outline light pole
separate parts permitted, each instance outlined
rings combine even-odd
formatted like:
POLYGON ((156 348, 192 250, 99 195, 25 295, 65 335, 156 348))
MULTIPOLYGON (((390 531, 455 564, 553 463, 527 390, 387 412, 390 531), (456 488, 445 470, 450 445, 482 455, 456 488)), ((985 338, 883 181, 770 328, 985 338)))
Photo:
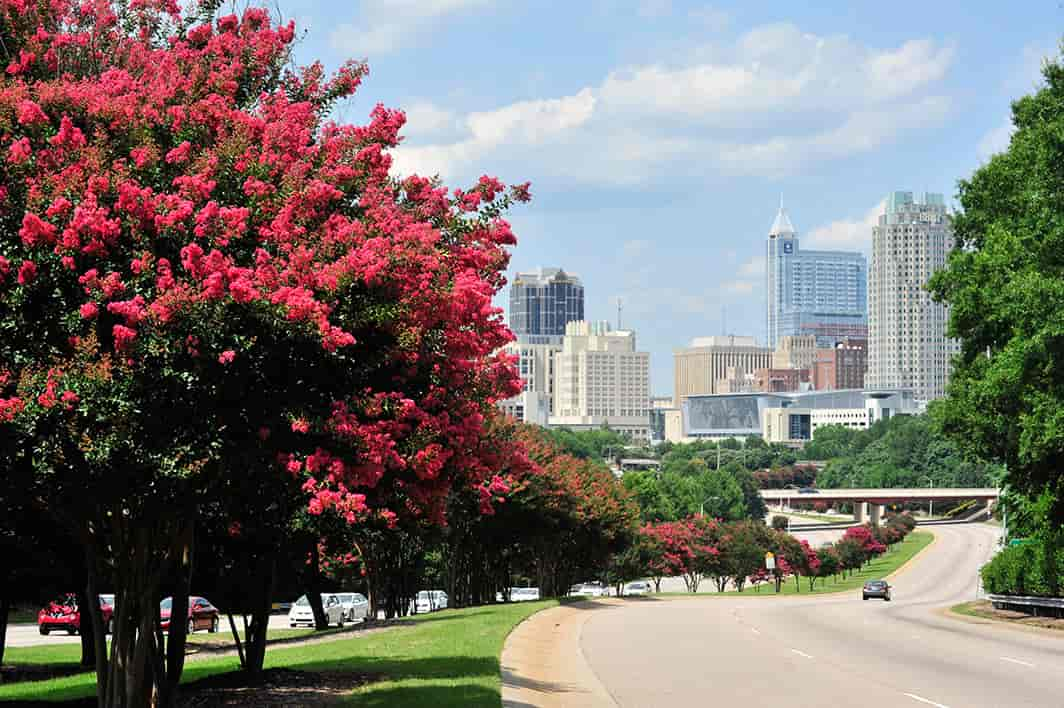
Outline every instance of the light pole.
POLYGON ((722 499, 718 496, 711 496, 702 502, 700 506, 700 511, 699 516, 700 518, 704 517, 704 507, 706 502, 722 499))
MULTIPOLYGON (((921 476, 919 482, 926 478, 929 482, 929 488, 933 490, 933 484, 934 480, 927 475, 923 475, 925 476, 921 476)), ((933 498, 929 498, 929 518, 933 518, 933 498)))

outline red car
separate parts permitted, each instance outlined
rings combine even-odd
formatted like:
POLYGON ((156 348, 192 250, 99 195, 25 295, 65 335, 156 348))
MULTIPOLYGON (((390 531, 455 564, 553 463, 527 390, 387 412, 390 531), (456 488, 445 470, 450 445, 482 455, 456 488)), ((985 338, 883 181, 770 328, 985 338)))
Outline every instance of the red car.
MULTIPOLYGON (((189 600, 188 617, 188 633, 190 634, 200 629, 205 629, 212 633, 218 632, 220 611, 203 597, 191 596, 189 600)), ((164 631, 169 628, 172 605, 172 597, 167 597, 160 604, 160 621, 161 627, 164 631)))
MULTIPOLYGON (((80 631, 80 612, 78 606, 76 594, 69 593, 64 595, 39 611, 37 620, 40 634, 47 635, 53 630, 63 630, 72 636, 80 631)), ((107 633, 111 633, 113 629, 114 595, 99 595, 102 618, 107 633)))

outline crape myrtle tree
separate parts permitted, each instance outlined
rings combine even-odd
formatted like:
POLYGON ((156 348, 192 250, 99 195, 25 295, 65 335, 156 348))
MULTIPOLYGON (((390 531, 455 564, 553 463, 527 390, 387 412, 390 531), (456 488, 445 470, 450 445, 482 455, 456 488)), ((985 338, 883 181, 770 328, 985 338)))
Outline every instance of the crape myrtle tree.
POLYGON ((94 610, 99 703, 110 706, 172 705, 183 666, 185 622, 174 621, 165 638, 158 621, 160 597, 173 595, 173 617, 184 617, 192 569, 197 512, 221 478, 251 486, 287 474, 300 485, 308 514, 334 513, 353 524, 378 510, 373 499, 402 499, 409 513, 438 525, 457 469, 463 484, 485 484, 499 461, 481 459, 482 412, 495 400, 519 390, 511 361, 492 354, 511 338, 490 298, 501 286, 513 236, 500 212, 529 193, 485 177, 471 190, 450 193, 431 179, 390 177, 388 149, 396 145, 404 114, 377 106, 367 126, 341 126, 325 120, 335 101, 353 94, 367 70, 350 63, 328 78, 320 66, 289 67, 294 25, 275 25, 263 9, 218 17, 219 0, 203 0, 182 11, 174 0, 99 2, 0 0, 0 47, 9 62, 0 85, 0 330, 0 419, 5 463, 29 465, 36 498, 74 535, 86 555, 89 597, 98 593, 101 573, 110 576, 118 599, 110 651, 94 610))
POLYGON ((1064 170, 1064 145, 1060 138, 1064 125, 1064 66, 1058 57, 1042 66, 1044 82, 1035 93, 1022 97, 1011 105, 1014 130, 1007 150, 996 155, 960 183, 958 197, 962 209, 952 218, 956 244, 946 268, 935 274, 928 286, 936 298, 950 306, 949 334, 961 340, 961 352, 954 360, 946 398, 930 412, 965 451, 1006 464, 1006 485, 1033 499, 1043 498, 1046 529, 1064 527, 1064 329, 1060 314, 1064 309, 1064 266, 1059 256, 1064 248, 1064 170))

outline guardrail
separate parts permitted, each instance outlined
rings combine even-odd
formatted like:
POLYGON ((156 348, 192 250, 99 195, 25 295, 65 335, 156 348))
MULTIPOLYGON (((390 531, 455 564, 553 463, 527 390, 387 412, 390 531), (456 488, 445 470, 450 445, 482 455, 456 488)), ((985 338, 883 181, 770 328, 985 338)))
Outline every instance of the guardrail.
POLYGON ((1035 596, 1001 595, 987 594, 988 598, 996 609, 1013 609, 1035 615, 1043 614, 1057 616, 1064 614, 1064 598, 1039 597, 1035 596))
POLYGON ((1064 598, 1056 598, 1032 596, 1000 595, 991 594, 987 597, 994 603, 1009 604, 1029 606, 1035 606, 1050 607, 1064 609, 1064 598))

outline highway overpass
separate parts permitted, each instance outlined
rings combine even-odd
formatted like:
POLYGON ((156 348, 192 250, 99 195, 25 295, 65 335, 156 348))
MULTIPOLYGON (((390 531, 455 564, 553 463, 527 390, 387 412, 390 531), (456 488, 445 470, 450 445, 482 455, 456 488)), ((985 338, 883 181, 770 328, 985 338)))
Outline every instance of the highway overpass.
POLYGON ((865 522, 866 508, 870 507, 870 520, 876 526, 884 512, 885 505, 912 502, 960 501, 972 499, 989 503, 998 500, 999 490, 995 488, 913 488, 865 489, 824 489, 811 493, 801 493, 796 489, 769 489, 761 490, 761 494, 766 503, 780 505, 809 504, 824 502, 828 504, 846 502, 854 503, 854 517, 859 524, 865 522))

